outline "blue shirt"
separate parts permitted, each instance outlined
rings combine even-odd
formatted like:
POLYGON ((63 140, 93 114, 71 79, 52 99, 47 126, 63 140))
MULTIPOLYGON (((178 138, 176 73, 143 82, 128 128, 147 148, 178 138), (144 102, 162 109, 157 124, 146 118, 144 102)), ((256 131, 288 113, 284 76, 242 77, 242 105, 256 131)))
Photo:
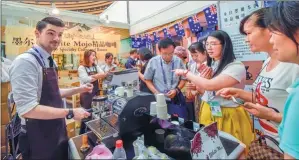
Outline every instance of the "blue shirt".
POLYGON ((149 61, 146 69, 144 74, 144 78, 147 80, 152 80, 153 83, 155 87, 160 93, 164 93, 166 91, 176 88, 180 81, 183 77, 176 76, 172 71, 172 63, 175 70, 176 69, 186 69, 181 59, 176 56, 173 56, 173 58, 171 62, 167 64, 161 57, 160 55, 154 57, 149 61), (165 75, 167 84, 165 84, 162 71, 161 65, 161 61, 162 61, 162 65, 165 75), (171 80, 173 80, 173 82, 171 85, 171 80))
POLYGON ((129 57, 125 65, 126 69, 132 68, 136 66, 136 61, 130 57, 129 57))
POLYGON ((282 121, 279 127, 280 145, 279 145, 282 150, 287 154, 295 158, 295 159, 299 159, 299 117, 298 119, 299 113, 299 79, 297 79, 293 84, 289 92, 291 92, 290 93, 287 100, 285 104, 284 112, 282 121))

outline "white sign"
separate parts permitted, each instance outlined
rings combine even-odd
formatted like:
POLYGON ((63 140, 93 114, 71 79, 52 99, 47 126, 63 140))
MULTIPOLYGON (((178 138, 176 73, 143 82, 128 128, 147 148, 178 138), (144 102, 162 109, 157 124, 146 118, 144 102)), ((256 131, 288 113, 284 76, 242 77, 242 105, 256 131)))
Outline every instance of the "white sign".
POLYGON ((261 52, 259 53, 255 53, 251 52, 248 45, 245 41, 245 36, 240 34, 239 29, 240 22, 245 16, 258 9, 261 8, 261 2, 255 1, 220 1, 220 18, 218 18, 220 21, 220 29, 228 33, 233 43, 234 51, 237 60, 244 61, 249 61, 264 60, 268 57, 267 56, 266 54, 261 52))

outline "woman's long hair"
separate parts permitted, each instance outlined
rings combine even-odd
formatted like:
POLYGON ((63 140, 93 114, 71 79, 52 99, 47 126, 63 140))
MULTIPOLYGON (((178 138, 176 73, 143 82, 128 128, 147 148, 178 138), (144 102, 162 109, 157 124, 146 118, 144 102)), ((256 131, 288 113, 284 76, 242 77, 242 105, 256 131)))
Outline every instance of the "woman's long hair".
MULTIPOLYGON (((221 30, 219 30, 211 33, 208 37, 212 37, 217 38, 220 42, 222 46, 221 58, 220 61, 219 65, 217 69, 213 75, 213 77, 214 77, 220 74, 225 67, 230 63, 231 63, 236 59, 233 51, 233 47, 232 42, 228 34, 225 32, 221 30)), ((213 58, 212 60, 212 58, 208 56, 207 59, 207 64, 210 68, 212 65, 213 58)))
MULTIPOLYGON (((90 57, 93 52, 96 54, 96 51, 92 49, 88 49, 90 50, 87 50, 84 52, 83 65, 87 67, 91 66, 90 65, 89 57, 90 57)), ((92 64, 92 66, 94 65, 96 64, 92 64)), ((97 57, 96 58, 97 60, 97 57)))

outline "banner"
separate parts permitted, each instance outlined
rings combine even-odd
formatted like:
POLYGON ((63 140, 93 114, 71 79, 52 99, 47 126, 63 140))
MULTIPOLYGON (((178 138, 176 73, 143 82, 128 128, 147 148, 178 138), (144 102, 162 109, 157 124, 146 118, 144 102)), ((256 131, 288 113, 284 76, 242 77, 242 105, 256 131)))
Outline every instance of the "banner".
MULTIPOLYGON (((97 53, 97 58, 100 60, 104 60, 104 56, 107 52, 111 52, 115 55, 119 52, 120 44, 120 35, 106 34, 102 34, 90 32, 82 29, 78 26, 64 31, 62 38, 61 44, 53 54, 57 55, 62 54, 78 54, 82 57, 85 50, 90 49, 94 49, 97 53)), ((36 41, 34 32, 35 28, 24 27, 20 27, 8 26, 5 31, 6 54, 10 59, 14 59, 17 55, 22 53, 26 51, 31 48, 36 41)))

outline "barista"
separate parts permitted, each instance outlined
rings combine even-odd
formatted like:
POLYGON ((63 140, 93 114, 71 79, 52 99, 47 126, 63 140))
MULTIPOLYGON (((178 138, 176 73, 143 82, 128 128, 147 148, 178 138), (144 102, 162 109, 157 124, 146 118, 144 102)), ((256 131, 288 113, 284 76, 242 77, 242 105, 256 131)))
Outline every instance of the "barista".
MULTIPOLYGON (((80 65, 78 69, 78 72, 81 86, 82 85, 92 83, 94 87, 91 93, 81 93, 80 96, 80 103, 82 107, 86 109, 90 109, 91 107, 93 97, 98 94, 99 90, 99 84, 98 80, 103 79, 107 76, 108 73, 104 73, 101 68, 97 65, 95 64, 96 58, 96 53, 94 50, 90 49, 84 52, 84 56, 83 65, 80 65)), ((86 133, 85 132, 86 126, 84 122, 82 122, 81 125, 80 130, 80 134, 86 133)))
POLYGON ((65 118, 79 120, 88 117, 90 114, 81 108, 71 109, 67 109, 63 108, 63 103, 62 98, 70 96, 74 94, 91 91, 93 86, 83 85, 79 87, 66 89, 59 89, 58 85, 57 66, 52 57, 52 52, 57 49, 60 44, 65 25, 62 20, 54 17, 46 17, 37 23, 35 32, 36 40, 36 44, 32 46, 29 50, 24 53, 19 55, 13 62, 9 71, 13 97, 16 104, 17 113, 21 119, 21 131, 19 138, 20 151, 24 160, 35 159, 68 159, 68 140, 66 128, 65 118))

